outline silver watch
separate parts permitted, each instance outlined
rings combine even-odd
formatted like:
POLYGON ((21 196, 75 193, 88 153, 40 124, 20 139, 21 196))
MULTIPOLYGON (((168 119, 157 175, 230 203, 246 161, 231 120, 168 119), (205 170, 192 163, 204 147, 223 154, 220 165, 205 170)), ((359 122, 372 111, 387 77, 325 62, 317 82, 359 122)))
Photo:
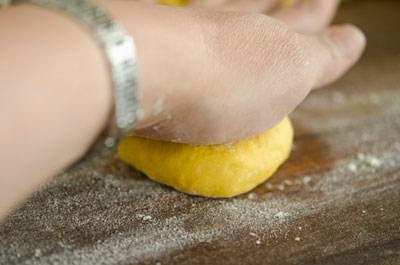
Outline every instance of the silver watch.
POLYGON ((76 18, 93 33, 94 37, 103 49, 108 61, 114 88, 115 112, 109 127, 109 136, 106 142, 108 146, 112 146, 115 141, 127 134, 133 127, 137 118, 138 108, 137 85, 137 72, 136 51, 133 38, 128 34, 122 26, 108 16, 108 14, 102 8, 87 0, 0 0, 0 6, 4 7, 11 4, 27 2, 57 10, 63 11, 76 18))

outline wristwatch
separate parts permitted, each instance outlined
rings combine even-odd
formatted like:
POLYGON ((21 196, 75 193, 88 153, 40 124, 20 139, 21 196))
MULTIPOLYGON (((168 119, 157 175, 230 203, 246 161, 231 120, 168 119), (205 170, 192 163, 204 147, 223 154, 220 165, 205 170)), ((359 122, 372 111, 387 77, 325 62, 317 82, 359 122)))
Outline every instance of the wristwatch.
POLYGON ((122 26, 114 20, 99 6, 87 0, 0 0, 0 6, 5 7, 12 4, 21 3, 30 3, 56 10, 62 11, 75 18, 89 30, 102 48, 107 59, 111 74, 114 88, 114 92, 115 110, 112 116, 108 131, 107 146, 111 147, 117 140, 131 131, 137 119, 138 109, 137 82, 138 77, 137 72, 136 51, 133 39, 122 26))

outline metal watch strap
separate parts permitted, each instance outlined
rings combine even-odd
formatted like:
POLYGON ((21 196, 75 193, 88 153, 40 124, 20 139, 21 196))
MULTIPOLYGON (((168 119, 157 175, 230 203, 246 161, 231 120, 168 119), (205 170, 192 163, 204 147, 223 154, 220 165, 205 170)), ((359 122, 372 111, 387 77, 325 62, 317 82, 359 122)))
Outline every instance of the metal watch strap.
POLYGON ((113 119, 115 120, 110 126, 109 133, 112 138, 107 140, 116 140, 128 133, 133 126, 136 120, 138 107, 137 88, 137 74, 136 51, 133 38, 127 34, 123 27, 109 17, 103 9, 88 0, 0 0, 0 5, 5 5, 26 2, 62 11, 75 17, 91 31, 96 39, 103 49, 108 60, 114 87, 115 111, 113 119))

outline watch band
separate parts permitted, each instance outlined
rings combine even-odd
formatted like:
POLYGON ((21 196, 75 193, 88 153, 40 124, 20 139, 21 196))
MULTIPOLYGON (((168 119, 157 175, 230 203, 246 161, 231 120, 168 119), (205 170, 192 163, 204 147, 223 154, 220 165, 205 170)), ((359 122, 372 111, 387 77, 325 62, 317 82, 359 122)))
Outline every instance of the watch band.
POLYGON ((106 12, 101 8, 88 0, 0 0, 0 6, 5 6, 10 4, 26 2, 62 11, 76 18, 93 33, 94 37, 103 49, 108 60, 109 66, 111 73, 114 89, 115 111, 108 131, 109 137, 106 145, 110 146, 117 140, 128 133, 133 127, 137 118, 138 107, 137 86, 137 74, 136 51, 133 38, 129 36, 122 26, 110 18, 106 12))

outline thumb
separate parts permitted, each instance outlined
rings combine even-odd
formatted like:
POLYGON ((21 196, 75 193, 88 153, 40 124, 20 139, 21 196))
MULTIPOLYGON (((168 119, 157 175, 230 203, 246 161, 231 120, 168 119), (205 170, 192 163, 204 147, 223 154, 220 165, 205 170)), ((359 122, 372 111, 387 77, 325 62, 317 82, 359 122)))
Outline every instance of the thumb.
POLYGON ((316 87, 320 87, 328 84, 336 80, 340 77, 351 67, 358 61, 366 45, 366 39, 364 33, 356 27, 352 25, 343 25, 339 26, 333 26, 324 31, 318 38, 314 39, 314 45, 311 45, 312 53, 315 59, 315 69, 317 69, 317 78, 316 87))

